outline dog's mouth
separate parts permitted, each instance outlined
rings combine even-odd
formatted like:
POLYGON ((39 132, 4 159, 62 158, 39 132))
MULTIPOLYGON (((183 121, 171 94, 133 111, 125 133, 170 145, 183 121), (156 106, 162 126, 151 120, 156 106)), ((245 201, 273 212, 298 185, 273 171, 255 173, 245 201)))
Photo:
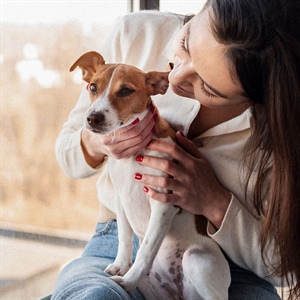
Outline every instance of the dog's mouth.
POLYGON ((116 124, 114 124, 105 119, 104 119, 100 121, 100 119, 96 120, 90 116, 86 117, 85 128, 91 131, 91 132, 103 135, 108 134, 112 132, 118 128, 122 127, 124 125, 124 121, 120 121, 116 124))
POLYGON ((92 127, 88 127, 90 128, 86 128, 88 129, 94 133, 103 134, 104 131, 105 133, 105 130, 97 129, 92 127))

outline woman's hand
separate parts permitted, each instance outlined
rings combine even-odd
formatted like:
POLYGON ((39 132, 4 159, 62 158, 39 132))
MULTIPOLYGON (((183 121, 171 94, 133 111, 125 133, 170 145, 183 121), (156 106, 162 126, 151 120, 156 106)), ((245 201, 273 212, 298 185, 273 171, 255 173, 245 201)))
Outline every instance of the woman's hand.
POLYGON ((142 120, 137 119, 131 124, 117 130, 112 133, 105 135, 94 133, 86 129, 83 129, 81 137, 81 145, 86 160, 89 165, 94 168, 100 165, 106 155, 118 159, 130 157, 135 155, 151 141, 153 134, 153 128, 155 124, 155 115, 153 110, 150 110, 142 120))
POLYGON ((204 215, 216 228, 220 227, 225 214, 231 199, 231 194, 223 187, 219 183, 209 163, 201 154, 193 142, 186 138, 178 131, 176 134, 178 145, 169 143, 165 141, 155 140, 148 145, 146 149, 168 153, 175 161, 147 156, 142 157, 138 155, 137 160, 140 164, 168 173, 171 177, 160 177, 143 174, 136 174, 135 178, 145 184, 144 190, 152 198, 161 202, 177 205, 190 212, 197 215, 204 215), (171 193, 160 193, 148 186, 160 187, 167 189, 171 193))

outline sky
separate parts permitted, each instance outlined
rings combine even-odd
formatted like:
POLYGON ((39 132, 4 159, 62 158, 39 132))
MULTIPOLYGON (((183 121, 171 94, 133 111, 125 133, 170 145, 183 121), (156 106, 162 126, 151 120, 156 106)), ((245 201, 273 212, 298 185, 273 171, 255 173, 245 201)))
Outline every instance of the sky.
MULTIPOLYGON (((41 22, 52 23, 60 23, 72 20, 75 20, 83 23, 87 25, 95 23, 101 24, 106 23, 111 23, 118 17, 127 13, 127 0, 89 0, 85 1, 71 0, 41 0, 39 1, 35 0, 27 1, 1 0, 1 22, 13 22, 31 24, 36 24, 41 22)), ((187 13, 197 13, 202 7, 204 0, 161 0, 160 10, 186 14, 187 13)), ((134 8, 138 11, 138 1, 136 1, 134 8)))

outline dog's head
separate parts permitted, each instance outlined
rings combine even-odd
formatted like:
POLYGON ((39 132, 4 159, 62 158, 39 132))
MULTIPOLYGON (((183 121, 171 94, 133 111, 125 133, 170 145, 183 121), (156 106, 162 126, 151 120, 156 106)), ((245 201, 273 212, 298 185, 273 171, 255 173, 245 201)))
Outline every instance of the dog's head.
POLYGON ((139 69, 129 65, 121 64, 105 64, 103 57, 98 53, 93 51, 84 54, 74 63, 70 69, 71 72, 78 66, 82 71, 82 79, 88 83, 88 90, 91 100, 91 104, 87 112, 85 120, 85 127, 90 130, 101 134, 106 134, 111 132, 120 127, 128 125, 138 117, 141 119, 145 114, 151 105, 151 95, 164 94, 168 88, 168 76, 169 72, 152 72, 144 73, 139 69))

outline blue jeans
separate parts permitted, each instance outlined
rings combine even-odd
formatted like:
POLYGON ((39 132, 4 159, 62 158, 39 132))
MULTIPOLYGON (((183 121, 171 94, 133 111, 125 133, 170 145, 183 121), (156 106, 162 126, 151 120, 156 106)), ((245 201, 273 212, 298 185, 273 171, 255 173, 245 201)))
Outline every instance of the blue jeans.
MULTIPOLYGON (((110 221, 107 223, 99 223, 96 228, 96 233, 87 245, 81 257, 68 264, 62 271, 59 276, 51 300, 62 300, 66 299, 71 300, 96 300, 100 299, 107 300, 145 300, 137 288, 130 295, 126 292, 117 284, 113 281, 109 279, 107 274, 103 271, 109 263, 113 262, 117 253, 118 237, 116 221, 110 221)), ((228 259, 231 272, 232 282, 229 291, 229 296, 230 300, 280 300, 275 288, 271 284, 252 273, 239 267, 228 259)), ((135 247, 133 257, 134 259, 138 246, 138 242, 135 238, 134 243, 135 247)))

